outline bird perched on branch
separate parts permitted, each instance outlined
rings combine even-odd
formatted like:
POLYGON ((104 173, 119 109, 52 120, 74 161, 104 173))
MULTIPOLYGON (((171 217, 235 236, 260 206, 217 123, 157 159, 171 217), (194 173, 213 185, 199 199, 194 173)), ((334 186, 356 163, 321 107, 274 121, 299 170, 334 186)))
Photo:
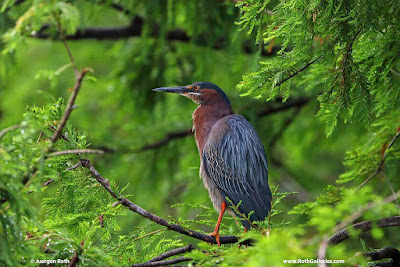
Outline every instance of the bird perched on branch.
POLYGON ((233 112, 230 101, 227 96, 217 85, 206 82, 197 82, 187 86, 154 88, 154 91, 180 94, 192 100, 199 105, 192 115, 195 138, 201 160, 200 175, 208 191, 214 207, 220 214, 214 232, 210 235, 215 237, 219 246, 220 244, 219 228, 225 210, 240 218, 245 230, 249 230, 253 221, 262 221, 267 217, 271 207, 271 193, 268 183, 268 172, 267 161, 264 147, 256 131, 244 117, 233 112), (250 214, 249 220, 244 218, 250 214))

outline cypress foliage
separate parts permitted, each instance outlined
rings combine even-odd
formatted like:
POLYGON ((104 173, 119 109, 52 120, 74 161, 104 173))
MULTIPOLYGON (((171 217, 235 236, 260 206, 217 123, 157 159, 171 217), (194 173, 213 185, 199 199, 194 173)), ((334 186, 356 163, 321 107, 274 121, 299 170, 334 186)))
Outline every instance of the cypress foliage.
POLYGON ((333 1, 314 0, 174 1, 22 1, 6 0, 0 7, 0 266, 38 266, 37 260, 67 260, 72 266, 122 266, 145 262, 178 247, 183 252, 165 260, 186 259, 181 264, 195 263, 201 266, 276 266, 285 265, 283 260, 318 259, 345 260, 346 265, 367 264, 371 259, 355 253, 368 252, 388 246, 399 249, 400 144, 400 23, 400 2, 363 0, 333 1), (245 115, 256 128, 266 148, 274 199, 271 215, 254 230, 247 233, 230 216, 225 216, 221 228, 221 235, 234 235, 241 241, 252 238, 252 246, 238 248, 238 244, 225 244, 220 247, 171 231, 132 212, 120 202, 123 197, 180 227, 203 233, 211 232, 218 215, 212 208, 207 193, 198 177, 199 159, 190 130, 190 116, 196 106, 182 98, 152 93, 154 87, 192 83, 200 80, 214 82, 226 91, 237 113, 245 115), (341 241, 335 233, 360 221, 358 229, 348 228, 349 240, 341 241), (94 170, 82 165, 88 159, 105 180, 100 181, 94 170), (67 101, 75 92, 77 96, 72 104, 67 101), (70 110, 71 114, 62 127, 63 118, 70 110), (370 229, 363 221, 374 220, 370 229), (61 136, 54 138, 59 126, 61 136))

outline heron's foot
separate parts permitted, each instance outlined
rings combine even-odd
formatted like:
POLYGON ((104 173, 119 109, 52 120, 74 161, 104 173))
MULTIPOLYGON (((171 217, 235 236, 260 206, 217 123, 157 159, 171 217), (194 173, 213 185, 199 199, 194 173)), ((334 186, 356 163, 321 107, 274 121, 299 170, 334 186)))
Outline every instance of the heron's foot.
POLYGON ((215 238, 217 242, 218 246, 221 246, 220 240, 220 236, 219 231, 215 231, 212 233, 208 235, 212 236, 215 237, 215 238))

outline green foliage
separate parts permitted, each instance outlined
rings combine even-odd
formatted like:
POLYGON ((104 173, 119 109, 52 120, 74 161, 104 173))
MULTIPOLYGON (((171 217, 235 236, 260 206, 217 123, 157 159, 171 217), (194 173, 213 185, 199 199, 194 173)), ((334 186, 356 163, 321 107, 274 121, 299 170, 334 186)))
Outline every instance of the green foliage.
MULTIPOLYGON (((311 0, 188 1, 22 1, 5 0, 0 5, 0 130, 8 128, 0 133, 0 266, 36 266, 31 260, 72 259, 77 253, 80 266, 123 266, 147 261, 169 250, 191 243, 198 248, 187 254, 198 266, 282 266, 285 259, 315 259, 322 241, 336 232, 338 225, 399 215, 399 208, 395 203, 382 204, 382 200, 399 190, 400 156, 400 81, 399 2, 395 1, 377 2, 370 0, 332 1, 311 0), (144 208, 181 226, 205 233, 212 232, 218 217, 198 176, 199 159, 193 138, 176 138, 168 133, 183 131, 191 127, 190 116, 196 106, 185 99, 175 96, 156 94, 149 89, 161 86, 192 83, 199 80, 215 82, 229 95, 235 111, 246 116, 255 127, 266 147, 269 167, 269 180, 273 193, 272 211, 264 222, 257 222, 256 229, 244 234, 239 219, 249 220, 248 213, 241 218, 223 217, 221 235, 237 235, 241 240, 254 239, 253 246, 238 248, 237 244, 216 246, 174 233, 143 218, 120 205, 96 180, 87 169, 73 166, 86 156, 71 154, 56 156, 52 152, 79 149, 103 149, 105 154, 87 156, 117 194, 125 196, 144 208), (75 62, 70 58, 60 37, 76 34, 77 30, 92 27, 122 27, 130 24, 137 15, 144 19, 144 25, 138 36, 116 40, 66 40, 75 62), (53 145, 51 138, 62 116, 74 83, 74 66, 94 68, 95 74, 86 76, 61 138, 53 145), (182 42, 173 38, 183 32, 190 38, 182 42), (153 143, 162 145, 154 149, 141 149, 153 143), (267 56, 259 56, 262 49, 271 49, 267 56), (356 190, 361 183, 372 176, 367 185, 356 190), (306 99, 304 104, 295 104, 297 99, 306 99), (37 39, 42 34, 50 40, 37 39)), ((399 244, 399 236, 394 229, 375 228, 366 234, 349 228, 351 238, 327 250, 327 259, 345 259, 347 265, 367 265, 366 259, 353 256, 358 252, 399 244)))
POLYGON ((241 25, 240 31, 248 27, 249 29, 247 33, 250 34, 252 33, 255 27, 257 27, 256 43, 258 44, 261 37, 263 23, 267 23, 269 21, 264 18, 265 14, 267 10, 267 6, 271 1, 265 1, 261 2, 255 1, 245 1, 235 4, 241 10, 242 14, 240 21, 235 24, 241 25))
MULTIPOLYGON (((304 91, 303 83, 298 81, 302 79, 307 79, 307 89, 319 94, 320 110, 318 114, 326 123, 326 135, 331 135, 337 124, 338 116, 346 122, 354 119, 369 123, 371 119, 376 119, 390 111, 379 103, 384 99, 387 105, 398 108, 398 90, 399 76, 395 74, 399 67, 399 45, 393 36, 400 31, 398 23, 393 23, 399 15, 398 3, 388 2, 380 6, 378 11, 374 1, 340 1, 336 4, 332 1, 314 1, 293 0, 289 1, 281 1, 274 9, 273 19, 264 34, 264 41, 280 40, 282 44, 279 57, 260 61, 261 67, 259 71, 246 74, 238 88, 256 96, 274 100, 281 93, 284 101, 290 96, 289 90, 296 91, 304 91), (318 63, 303 69, 316 59, 318 63), (303 72, 312 71, 313 75, 308 77, 303 72), (293 76, 293 82, 289 81, 285 84, 286 78, 293 76)), ((250 17, 254 17, 254 10, 266 3, 263 1, 253 1, 238 5, 244 14, 240 22, 253 29, 254 23, 250 25, 250 17)))

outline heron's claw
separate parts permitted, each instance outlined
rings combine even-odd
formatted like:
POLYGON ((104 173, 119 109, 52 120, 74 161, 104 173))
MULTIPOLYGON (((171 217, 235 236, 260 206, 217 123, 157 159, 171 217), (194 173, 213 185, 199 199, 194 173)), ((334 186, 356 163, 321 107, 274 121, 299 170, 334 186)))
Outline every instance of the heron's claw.
POLYGON ((220 238, 219 231, 215 231, 212 233, 208 235, 215 237, 216 241, 219 247, 220 245, 221 247, 220 238))

